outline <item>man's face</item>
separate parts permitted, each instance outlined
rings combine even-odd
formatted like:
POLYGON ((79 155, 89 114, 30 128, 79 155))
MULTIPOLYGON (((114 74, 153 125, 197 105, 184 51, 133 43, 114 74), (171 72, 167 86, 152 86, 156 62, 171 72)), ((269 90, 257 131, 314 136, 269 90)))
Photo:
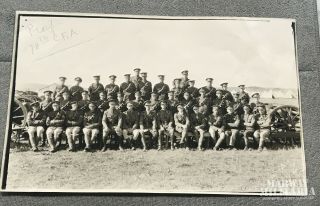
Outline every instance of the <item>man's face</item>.
POLYGON ((168 96, 168 98, 172 100, 174 97, 173 93, 169 93, 168 96))
POLYGON ((146 111, 150 111, 151 110, 151 106, 149 105, 145 105, 145 107, 146 111))
POLYGON ((54 111, 57 111, 59 109, 59 105, 57 103, 53 103, 55 104, 52 104, 52 107, 54 111))
POLYGON ((31 108, 35 111, 39 111, 40 109, 39 105, 36 105, 31 108))
POLYGON ((193 82, 189 82, 189 86, 192 87, 194 87, 195 83, 193 82))
POLYGON ((90 111, 94 111, 95 109, 95 105, 93 104, 89 104, 89 107, 90 111))
POLYGON ((179 107, 177 108, 178 112, 182 113, 183 111, 183 107, 179 107))
POLYGON ((127 106, 128 110, 133 110, 133 105, 132 104, 128 104, 127 106))
POLYGON ((135 95, 135 99, 140 99, 141 97, 140 93, 136 93, 135 95))
POLYGON ((115 102, 110 102, 109 105, 110 108, 115 108, 116 104, 115 102))
POLYGON ((99 83, 100 79, 98 78, 94 78, 94 81, 96 84, 99 83))
POLYGON ((65 100, 69 100, 69 94, 67 93, 63 93, 63 99, 65 100))
POLYGON ((216 115, 218 114, 218 107, 213 107, 212 110, 213 114, 216 115))
POLYGON ((110 78, 110 83, 114 84, 115 83, 115 79, 114 78, 110 78))
POLYGON ((249 113, 250 112, 250 108, 248 106, 244 106, 243 109, 245 113, 249 113))
POLYGON ((50 99, 51 98, 51 94, 49 93, 45 93, 44 95, 45 99, 50 99))
POLYGON ((140 72, 140 70, 135 70, 134 72, 135 76, 139 76, 140 72))
POLYGON ((76 80, 75 83, 75 85, 79 86, 81 82, 76 80))
POLYGON ((64 85, 65 84, 65 80, 63 79, 59 79, 59 83, 60 85, 64 85))
POLYGON ((228 85, 227 87, 227 85, 223 85, 222 88, 223 90, 227 90, 228 85))
POLYGON ((240 91, 242 91, 242 93, 245 89, 245 87, 240 87, 240 91))
POLYGON ((263 107, 258 107, 258 110, 260 114, 265 114, 266 113, 266 109, 263 107))
POLYGON ((82 98, 83 100, 87 100, 88 98, 88 94, 84 93, 82 93, 82 98))
POLYGON ((184 77, 182 78, 187 79, 188 77, 188 73, 185 73, 181 75, 184 77))
POLYGON ((198 107, 194 107, 193 110, 195 114, 198 114, 199 112, 199 108, 198 107))
POLYGON ((99 94, 100 100, 104 100, 105 98, 105 94, 103 93, 101 93, 99 94))
POLYGON ((212 86, 212 82, 211 81, 207 81, 207 87, 211 87, 212 86))
POLYGON ((228 114, 232 114, 234 111, 232 107, 228 107, 227 110, 228 114))
POLYGON ((76 110, 78 109, 78 104, 72 104, 71 106, 71 110, 75 111, 76 110))
POLYGON ((188 100, 189 100, 190 96, 189 93, 185 93, 184 96, 185 99, 188 100))
POLYGON ((118 101, 121 102, 123 101, 123 97, 120 95, 118 95, 117 98, 118 101))
POLYGON ((160 82, 164 82, 164 77, 159 77, 160 82))
POLYGON ((177 80, 175 81, 174 82, 175 87, 180 87, 180 81, 177 80))
POLYGON ((260 98, 257 94, 256 96, 253 97, 253 101, 255 102, 259 102, 260 98))
POLYGON ((161 109, 164 110, 166 110, 166 104, 162 103, 161 105, 161 109))
POLYGON ((221 92, 217 92, 216 95, 219 99, 220 98, 222 97, 222 93, 221 92))
POLYGON ((233 95, 235 102, 238 102, 239 100, 239 96, 237 95, 233 95))
POLYGON ((130 81, 130 77, 129 76, 125 76, 125 81, 128 82, 130 81))
POLYGON ((158 99, 157 98, 157 95, 153 94, 152 94, 151 98, 154 100, 158 99))

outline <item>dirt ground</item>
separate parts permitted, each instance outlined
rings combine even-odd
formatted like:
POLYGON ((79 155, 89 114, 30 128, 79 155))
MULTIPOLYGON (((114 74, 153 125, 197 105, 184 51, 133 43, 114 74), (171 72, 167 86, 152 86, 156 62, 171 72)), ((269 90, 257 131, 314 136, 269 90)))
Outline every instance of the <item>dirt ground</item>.
POLYGON ((150 150, 146 152, 139 150, 133 151, 127 150, 122 152, 118 151, 113 151, 86 153, 81 151, 73 153, 62 151, 52 154, 46 151, 35 153, 28 151, 21 152, 11 151, 9 162, 7 185, 7 189, 33 189, 38 190, 42 189, 87 190, 95 189, 99 190, 138 191, 186 192, 190 191, 207 192, 259 192, 268 185, 268 180, 285 179, 302 179, 304 175, 301 148, 285 150, 269 150, 260 152, 254 151, 208 151, 186 151, 182 149, 172 151, 168 150, 162 151, 150 150))

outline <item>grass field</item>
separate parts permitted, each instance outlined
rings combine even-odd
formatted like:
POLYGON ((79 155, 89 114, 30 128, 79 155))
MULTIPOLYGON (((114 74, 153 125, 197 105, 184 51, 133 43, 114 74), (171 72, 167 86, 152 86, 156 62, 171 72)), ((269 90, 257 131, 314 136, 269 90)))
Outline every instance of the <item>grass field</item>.
POLYGON ((139 150, 134 151, 126 150, 122 152, 114 151, 86 153, 81 151, 73 153, 62 151, 52 154, 46 151, 35 153, 30 151, 18 152, 13 149, 10 154, 7 184, 7 189, 31 189, 39 190, 43 189, 86 190, 125 190, 136 191, 189 192, 193 191, 202 192, 259 192, 267 185, 267 181, 281 179, 304 179, 303 157, 300 148, 286 150, 269 150, 260 152, 254 151, 226 151, 186 151, 182 149, 172 151, 168 150, 162 151, 150 150, 146 152, 139 150))

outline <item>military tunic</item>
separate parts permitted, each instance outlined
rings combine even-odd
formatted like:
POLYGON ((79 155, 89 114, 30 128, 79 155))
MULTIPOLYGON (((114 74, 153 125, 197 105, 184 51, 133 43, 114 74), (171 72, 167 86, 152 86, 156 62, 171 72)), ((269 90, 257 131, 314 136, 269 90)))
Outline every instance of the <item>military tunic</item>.
POLYGON ((71 110, 67 112, 66 113, 66 126, 69 127, 81 127, 83 122, 83 116, 81 111, 75 110, 76 111, 71 110))
POLYGON ((209 126, 213 126, 219 128, 221 128, 223 123, 223 117, 219 115, 217 116, 216 116, 212 114, 210 116, 209 114, 208 121, 209 126))
POLYGON ((89 110, 88 106, 90 102, 90 100, 80 100, 78 103, 78 109, 80 112, 81 110, 83 114, 89 110))
POLYGON ((27 115, 26 122, 28 126, 31 126, 36 127, 40 126, 44 127, 46 122, 46 113, 41 110, 37 111, 29 111, 27 115))
POLYGON ((94 83, 90 85, 88 89, 89 96, 91 101, 95 101, 99 100, 99 96, 100 92, 103 92, 104 90, 104 88, 102 84, 100 83, 98 84, 94 83))
POLYGON ((195 87, 188 87, 186 90, 190 95, 193 99, 195 99, 199 97, 200 96, 199 89, 195 87))
POLYGON ((85 90, 80 86, 75 86, 77 85, 73 86, 70 89, 70 100, 73 101, 77 101, 77 102, 81 100, 82 98, 82 92, 85 90))
POLYGON ((235 113, 239 115, 242 115, 244 112, 243 108, 243 104, 239 102, 235 102, 234 104, 233 102, 233 106, 232 104, 235 113))
POLYGON ((226 90, 222 90, 222 94, 223 98, 224 99, 230 102, 234 102, 234 99, 230 91, 226 90))
POLYGON ((182 77, 180 84, 183 91, 187 91, 186 90, 189 86, 189 82, 188 84, 189 79, 187 78, 188 79, 183 79, 182 77))
POLYGON ((183 114, 175 113, 174 116, 174 122, 176 130, 176 131, 181 133, 183 130, 182 126, 178 124, 186 125, 188 122, 189 121, 188 117, 185 113, 183 114))
POLYGON ((167 127, 169 124, 170 122, 172 125, 173 121, 173 116, 171 112, 172 111, 166 110, 160 110, 157 115, 158 119, 158 124, 164 127, 167 127))
POLYGON ((137 76, 131 76, 130 81, 134 84, 136 88, 138 87, 138 83, 141 82, 142 78, 143 77, 137 76))
POLYGON ((140 99, 139 100, 135 100, 131 103, 133 103, 134 110, 138 112, 141 112, 145 110, 144 104, 144 100, 140 99))
POLYGON ((108 106, 108 101, 106 100, 102 100, 100 99, 96 101, 96 105, 99 111, 102 113, 106 110, 108 109, 109 105, 108 106))
POLYGON ((252 132, 255 128, 256 119, 255 115, 251 114, 242 114, 241 117, 241 122, 242 120, 241 125, 242 129, 247 130, 252 130, 252 132), (246 124, 248 125, 243 125, 246 124))
POLYGON ((53 111, 49 112, 46 120, 46 125, 50 127, 61 127, 65 126, 66 115, 64 111, 60 110, 56 111, 53 111))
POLYGON ((177 112, 177 108, 176 108, 179 102, 176 100, 167 100, 166 103, 167 101, 167 105, 169 112, 170 110, 172 114, 175 114, 177 112))
POLYGON ((156 127, 156 113, 153 111, 151 111, 148 113, 145 111, 141 113, 140 118, 140 122, 139 120, 140 125, 142 125, 144 129, 153 129, 153 127, 156 127))
POLYGON ((190 98, 191 99, 185 100, 187 99, 183 99, 182 98, 181 103, 184 107, 187 113, 187 114, 191 114, 193 110, 193 107, 196 103, 196 101, 190 98))
POLYGON ((111 129, 116 126, 121 126, 122 124, 122 115, 120 111, 121 110, 115 109, 110 109, 112 108, 108 109, 103 113, 103 116, 102 121, 111 129))
POLYGON ((40 106, 41 110, 45 112, 47 114, 53 110, 52 105, 53 100, 49 99, 51 100, 46 101, 48 100, 43 100, 40 104, 40 106))
POLYGON ((126 102, 124 101, 119 102, 118 100, 117 110, 118 109, 122 112, 128 111, 127 110, 126 102))
POLYGON ((223 115, 226 114, 227 110, 226 112, 226 101, 223 99, 219 99, 217 98, 212 101, 212 106, 216 106, 219 107, 220 110, 223 115))
POLYGON ((174 91, 174 95, 175 99, 178 99, 176 100, 181 101, 183 98, 183 89, 179 87, 173 87, 172 90, 174 91))
POLYGON ((85 112, 83 120, 84 120, 84 127, 88 129, 99 129, 101 121, 101 113, 99 111, 95 110, 94 111, 88 110, 90 111, 85 112))
POLYGON ((139 125, 139 119, 140 121, 139 113, 136 111, 132 110, 128 110, 123 113, 123 128, 126 129, 138 129, 139 125))
POLYGON ((239 94, 239 98, 240 100, 244 99, 244 103, 247 104, 249 104, 250 100, 250 97, 248 93, 246 92, 240 92, 239 94))
POLYGON ((224 119, 224 123, 223 125, 224 129, 228 130, 229 129, 239 129, 240 123, 240 119, 239 115, 235 114, 237 113, 228 114, 229 113, 225 114, 224 119))
POLYGON ((140 91, 141 93, 141 97, 145 100, 143 101, 150 100, 151 95, 152 91, 152 83, 149 81, 142 81, 138 83, 137 91, 140 91))
POLYGON ((168 95, 167 94, 169 91, 169 86, 167 84, 163 83, 160 82, 160 83, 155 84, 153 88, 153 92, 155 92, 158 96, 163 95, 165 95, 165 98, 166 100, 168 95))
POLYGON ((151 103, 151 110, 157 112, 161 109, 160 104, 161 103, 157 100, 151 100, 150 103, 151 101, 150 105, 151 103))
POLYGON ((62 100, 60 103, 60 109, 64 111, 65 112, 69 111, 71 108, 71 103, 70 105, 71 101, 69 100, 62 100))
POLYGON ((62 94, 67 91, 68 91, 68 87, 65 85, 60 85, 56 86, 56 87, 53 92, 53 98, 56 99, 58 97, 62 97, 62 94))
POLYGON ((214 87, 208 87, 206 86, 201 88, 205 90, 205 96, 211 99, 212 100, 214 100, 216 97, 216 88, 214 87))
POLYGON ((120 92, 121 92, 123 96, 124 94, 124 99, 125 101, 129 100, 133 100, 134 99, 134 95, 136 91, 136 87, 134 83, 132 82, 126 83, 128 82, 123 82, 120 86, 120 92))
POLYGON ((105 90, 107 94, 107 98, 108 100, 115 99, 117 98, 117 94, 120 90, 119 86, 115 84, 109 84, 105 86, 105 90))
POLYGON ((204 114, 200 113, 192 113, 190 116, 190 125, 191 129, 195 129, 196 126, 200 126, 200 129, 205 130, 207 127, 207 119, 206 119, 204 114))

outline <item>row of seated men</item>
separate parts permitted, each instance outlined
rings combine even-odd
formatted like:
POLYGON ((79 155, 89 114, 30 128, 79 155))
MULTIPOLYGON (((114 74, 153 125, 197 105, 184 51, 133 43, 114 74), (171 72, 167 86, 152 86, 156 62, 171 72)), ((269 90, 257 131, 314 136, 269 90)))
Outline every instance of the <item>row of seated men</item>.
POLYGON ((271 121, 264 104, 260 102, 258 93, 252 94, 253 103, 248 104, 246 97, 240 97, 238 92, 234 93, 232 100, 225 98, 221 90, 217 90, 214 98, 206 97, 207 91, 199 88, 200 97, 192 98, 189 92, 185 91, 182 99, 176 96, 174 91, 169 91, 166 98, 159 100, 157 93, 152 93, 151 100, 143 101, 140 91, 135 92, 135 99, 124 101, 125 97, 121 92, 117 93, 117 99, 107 99, 105 91, 99 92, 99 100, 91 101, 87 91, 81 91, 82 99, 78 101, 71 101, 69 91, 63 91, 61 101, 53 100, 51 91, 45 91, 45 99, 41 103, 37 102, 31 104, 32 108, 27 117, 28 131, 32 148, 36 152, 39 141, 44 139, 44 133, 46 135, 51 152, 55 152, 62 133, 65 131, 68 141, 69 151, 75 151, 75 145, 80 134, 84 133, 85 151, 91 151, 93 142, 102 135, 102 152, 110 147, 111 139, 116 137, 119 149, 123 150, 123 139, 130 143, 130 148, 135 149, 141 143, 143 151, 147 150, 146 138, 150 138, 154 144, 161 150, 164 136, 170 137, 171 150, 176 144, 189 150, 191 143, 189 132, 197 139, 197 150, 203 150, 204 135, 208 132, 214 143, 213 149, 218 150, 224 142, 229 148, 233 149, 236 141, 240 136, 238 132, 242 132, 245 145, 244 149, 248 149, 248 137, 254 138, 258 144, 259 151, 263 149, 265 139, 269 138, 271 121), (181 138, 176 142, 175 133, 179 133, 181 138))

